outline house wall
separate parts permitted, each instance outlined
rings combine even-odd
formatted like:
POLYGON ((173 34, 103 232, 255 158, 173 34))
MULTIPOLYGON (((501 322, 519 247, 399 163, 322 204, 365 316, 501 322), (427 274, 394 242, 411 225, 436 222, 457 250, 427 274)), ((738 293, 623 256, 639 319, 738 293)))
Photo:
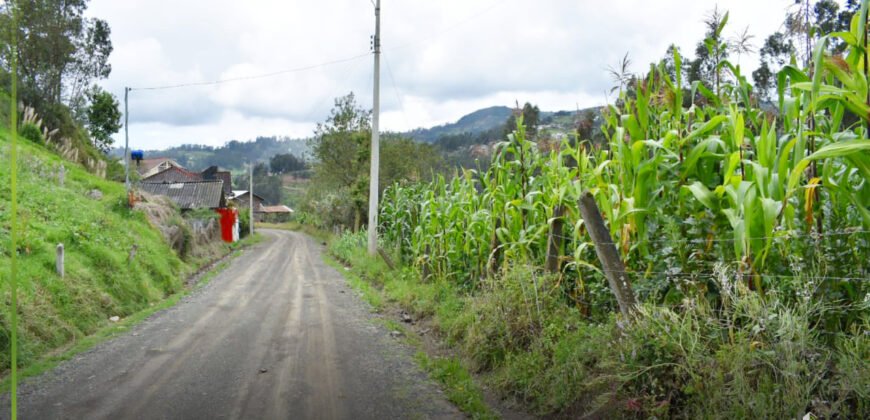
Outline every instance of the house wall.
MULTIPOLYGON (((264 222, 263 202, 255 196, 254 199, 254 220, 257 222, 264 222)), ((250 208, 249 206, 248 193, 243 196, 238 198, 233 198, 232 200, 235 204, 237 209, 240 211, 244 211, 250 208)))

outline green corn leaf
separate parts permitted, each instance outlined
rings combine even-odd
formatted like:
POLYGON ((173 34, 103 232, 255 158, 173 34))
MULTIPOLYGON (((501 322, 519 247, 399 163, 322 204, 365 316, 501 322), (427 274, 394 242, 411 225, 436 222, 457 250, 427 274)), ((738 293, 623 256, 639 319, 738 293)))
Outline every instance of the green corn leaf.
MULTIPOLYGON (((848 156, 853 154, 866 153, 870 152, 870 140, 866 139, 857 140, 833 143, 823 147, 811 155, 801 160, 792 171, 787 186, 789 193, 793 192, 799 181, 803 172, 809 165, 811 161, 829 158, 848 156)), ((864 178, 870 180, 870 168, 863 169, 859 167, 862 170, 864 178)), ((859 158, 857 160, 860 164, 867 159, 859 158)))
POLYGON ((698 201, 711 210, 715 211, 719 210, 716 197, 707 187, 697 180, 696 182, 688 186, 682 187, 689 190, 698 201))
POLYGON ((814 65, 814 70, 812 82, 812 94, 814 99, 818 96, 823 77, 822 67, 823 67, 825 49, 827 44, 828 36, 824 36, 817 41, 813 55, 814 65))
POLYGON ((704 135, 717 128, 724 122, 729 118, 725 115, 717 115, 709 120, 700 127, 689 134, 683 141, 684 144, 689 141, 696 138, 704 135))
POLYGON ((779 101, 780 112, 784 114, 784 108, 783 108, 785 97, 784 92, 787 87, 787 81, 790 81, 792 86, 797 83, 806 82, 810 80, 806 74, 794 65, 785 65, 777 74, 777 90, 779 101))

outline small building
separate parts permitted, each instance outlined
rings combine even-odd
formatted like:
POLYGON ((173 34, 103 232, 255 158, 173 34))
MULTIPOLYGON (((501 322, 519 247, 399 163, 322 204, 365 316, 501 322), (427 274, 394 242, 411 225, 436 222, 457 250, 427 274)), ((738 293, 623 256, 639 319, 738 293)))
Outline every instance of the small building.
MULTIPOLYGON (((245 190, 234 190, 230 199, 235 205, 235 207, 241 211, 249 208, 250 204, 250 196, 249 192, 245 190)), ((263 204, 265 200, 260 196, 255 193, 253 195, 253 209, 255 220, 262 221, 262 217, 264 213, 264 206, 263 204)))
POLYGON ((274 206, 263 206, 263 221, 270 222, 284 222, 289 221, 290 216, 294 213, 294 210, 284 205, 278 205, 274 206))
POLYGON ((202 209, 211 209, 215 210, 227 207, 227 198, 223 191, 223 181, 190 181, 188 182, 143 182, 138 185, 141 190, 154 195, 161 195, 169 198, 178 205, 180 209, 185 210, 202 209))
POLYGON ((143 159, 137 162, 137 171, 142 179, 144 179, 157 173, 173 167, 183 167, 172 159, 166 158, 152 158, 150 159, 143 159))

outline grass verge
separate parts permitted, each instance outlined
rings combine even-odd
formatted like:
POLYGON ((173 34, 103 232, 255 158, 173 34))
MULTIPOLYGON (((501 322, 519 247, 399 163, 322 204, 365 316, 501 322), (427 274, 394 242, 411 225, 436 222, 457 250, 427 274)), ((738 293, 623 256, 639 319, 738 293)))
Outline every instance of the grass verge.
POLYGON ((408 267, 390 270, 383 261, 367 256, 364 236, 349 234, 331 241, 329 252, 343 264, 352 267, 353 285, 363 281, 362 295, 379 294, 380 306, 387 314, 396 304, 418 321, 430 326, 456 357, 421 361, 421 365, 443 384, 452 401, 474 409, 474 398, 458 368, 475 374, 482 383, 530 411, 543 416, 610 418, 745 418, 755 415, 767 418, 800 418, 809 413, 820 418, 868 418, 870 389, 870 322, 866 318, 854 332, 832 335, 821 334, 816 326, 832 311, 843 310, 806 300, 792 301, 772 293, 762 298, 725 273, 718 280, 725 300, 715 308, 701 294, 674 307, 643 303, 629 323, 614 315, 594 320, 563 300, 556 277, 543 275, 529 268, 511 267, 503 276, 484 282, 480 288, 469 290, 456 283, 442 279, 421 280, 418 272, 408 267))
MULTIPOLYGON (((403 303, 410 303, 397 298, 396 292, 407 279, 406 275, 399 270, 391 270, 381 258, 372 258, 367 255, 364 241, 366 236, 361 235, 345 235, 331 240, 329 245, 330 255, 323 255, 326 263, 343 273, 351 287, 371 306, 373 311, 380 313, 407 307, 403 303)), ((400 332, 404 342, 416 350, 415 360, 440 386, 449 400, 470 417, 476 419, 489 419, 498 418, 496 412, 485 403, 482 390, 475 381, 471 373, 464 367, 459 358, 434 355, 427 353, 425 345, 417 333, 392 319, 379 320, 388 330, 400 332)))

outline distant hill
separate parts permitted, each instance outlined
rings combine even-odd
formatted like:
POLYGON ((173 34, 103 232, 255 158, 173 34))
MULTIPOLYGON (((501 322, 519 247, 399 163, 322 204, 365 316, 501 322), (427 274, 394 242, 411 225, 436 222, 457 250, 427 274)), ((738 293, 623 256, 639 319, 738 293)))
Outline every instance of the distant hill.
MULTIPOLYGON (((272 136, 270 137, 258 137, 254 140, 244 142, 232 140, 219 147, 187 144, 163 150, 153 150, 145 151, 145 158, 163 157, 172 159, 188 169, 200 171, 210 166, 215 165, 232 170, 240 170, 250 161, 267 163, 274 155, 290 153, 300 158, 304 157, 308 150, 306 140, 272 136)), ((113 154, 119 157, 123 157, 123 148, 117 148, 113 150, 113 154)))
POLYGON ((504 106, 494 106, 488 108, 480 109, 462 117, 455 123, 450 123, 429 128, 420 128, 404 133, 403 134, 418 141, 430 143, 434 142, 443 136, 461 134, 465 133, 472 134, 476 134, 490 130, 499 126, 503 125, 512 113, 512 109, 504 106))
MULTIPOLYGON (((164 157, 173 159, 190 170, 202 170, 213 165, 236 171, 242 170, 248 161, 268 163, 275 154, 290 153, 300 158, 304 158, 308 151, 306 140, 275 136, 267 137, 261 136, 252 141, 243 142, 232 140, 219 147, 186 144, 163 150, 153 150, 145 151, 145 158, 164 157)), ((462 117, 458 121, 429 128, 420 128, 399 134, 421 142, 432 143, 446 153, 467 154, 468 148, 476 145, 487 144, 503 139, 505 125, 513 111, 512 107, 494 106, 474 111, 462 117)), ((555 136, 563 136, 585 126, 585 138, 600 141, 601 107, 594 107, 575 111, 540 111, 540 130, 555 136)), ((123 157, 123 148, 113 149, 113 155, 123 157)))

